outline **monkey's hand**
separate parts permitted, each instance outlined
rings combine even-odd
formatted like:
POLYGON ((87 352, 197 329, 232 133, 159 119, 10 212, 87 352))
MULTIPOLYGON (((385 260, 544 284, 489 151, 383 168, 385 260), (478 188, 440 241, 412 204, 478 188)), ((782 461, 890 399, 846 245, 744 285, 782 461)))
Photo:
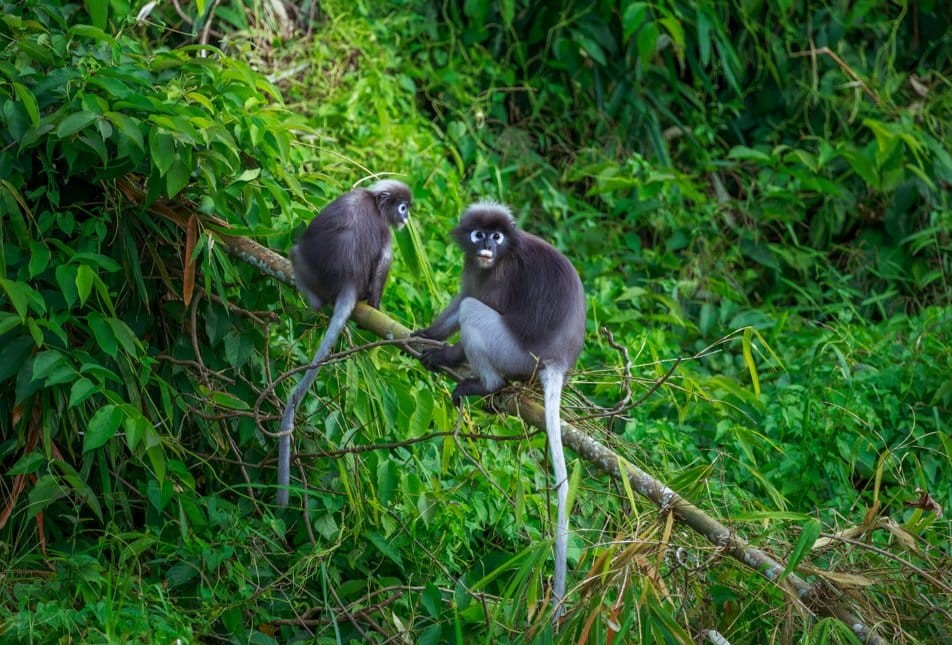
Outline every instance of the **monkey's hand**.
POLYGON ((417 330, 411 332, 411 337, 418 337, 427 339, 438 340, 443 340, 437 337, 437 335, 432 332, 432 327, 428 327, 423 329, 417 330))
POLYGON ((461 344, 457 344, 441 348, 429 349, 423 351, 421 357, 421 361, 427 369, 435 370, 442 366, 453 367, 462 363, 465 357, 461 344))

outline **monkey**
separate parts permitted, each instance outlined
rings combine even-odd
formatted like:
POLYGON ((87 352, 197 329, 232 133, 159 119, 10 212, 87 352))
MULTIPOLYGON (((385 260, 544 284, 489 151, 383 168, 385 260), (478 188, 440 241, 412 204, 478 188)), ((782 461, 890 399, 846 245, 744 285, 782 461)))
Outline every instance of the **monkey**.
POLYGON ((566 372, 574 366, 583 347, 586 325, 586 301, 583 285, 575 268, 563 254, 541 238, 517 229, 510 208, 493 202, 476 202, 466 210, 451 235, 465 253, 460 292, 428 328, 413 332, 416 336, 443 341, 459 330, 459 343, 423 351, 422 361, 426 367, 456 366, 466 359, 476 376, 460 382, 451 395, 454 405, 460 405, 463 396, 490 394, 502 388, 510 378, 529 378, 538 372, 543 390, 546 430, 557 493, 557 518, 554 545, 553 620, 558 620, 564 609, 568 528, 567 509, 568 480, 561 438, 560 402, 566 372))
POLYGON ((296 284, 313 309, 318 310, 325 304, 333 303, 333 312, 325 334, 311 362, 313 367, 308 370, 287 401, 282 418, 279 440, 277 505, 287 506, 289 496, 291 439, 295 410, 320 370, 319 362, 326 358, 344 327, 359 299, 365 299, 371 307, 378 308, 392 260, 391 227, 401 229, 408 221, 412 197, 410 189, 403 183, 392 180, 381 180, 367 188, 355 189, 340 196, 325 207, 312 221, 289 253, 296 284))

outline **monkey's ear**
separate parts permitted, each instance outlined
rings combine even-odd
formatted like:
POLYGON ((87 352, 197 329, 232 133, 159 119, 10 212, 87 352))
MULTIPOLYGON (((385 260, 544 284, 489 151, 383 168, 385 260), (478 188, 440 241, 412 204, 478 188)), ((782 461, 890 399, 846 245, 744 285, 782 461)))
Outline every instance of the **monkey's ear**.
POLYGON ((382 209, 385 204, 390 200, 391 195, 390 191, 381 191, 376 194, 376 201, 378 209, 382 209))

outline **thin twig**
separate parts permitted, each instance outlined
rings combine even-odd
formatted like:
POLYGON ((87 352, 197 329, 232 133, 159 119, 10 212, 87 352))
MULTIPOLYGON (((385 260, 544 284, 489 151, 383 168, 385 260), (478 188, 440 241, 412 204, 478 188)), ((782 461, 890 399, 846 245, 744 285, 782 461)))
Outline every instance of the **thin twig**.
POLYGON ((818 48, 812 48, 806 51, 794 52, 790 55, 793 57, 802 57, 809 56, 814 62, 814 70, 815 68, 815 59, 817 55, 826 55, 833 59, 843 71, 861 87, 865 92, 877 105, 881 105, 882 101, 877 94, 872 91, 863 79, 847 64, 835 53, 826 46, 818 48))

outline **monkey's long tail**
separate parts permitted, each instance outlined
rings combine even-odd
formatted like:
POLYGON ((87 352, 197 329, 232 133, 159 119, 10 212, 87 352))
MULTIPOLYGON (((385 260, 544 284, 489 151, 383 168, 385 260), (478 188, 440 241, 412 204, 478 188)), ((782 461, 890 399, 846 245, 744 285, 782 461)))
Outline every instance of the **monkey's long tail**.
MULTIPOLYGON (((281 507, 287 506, 289 497, 291 441, 296 407, 312 384, 322 367, 318 365, 308 370, 288 399, 282 418, 278 446, 278 490, 276 496, 276 504, 281 507)), ((340 292, 336 301, 332 316, 322 341, 311 362, 312 365, 318 363, 326 358, 346 324, 357 302, 356 292, 351 289, 340 292)))
POLYGON ((568 481, 562 439, 560 413, 561 393, 564 381, 564 369, 557 366, 545 366, 540 375, 543 387, 546 430, 556 487, 557 499, 557 516, 554 549, 553 621, 557 620, 565 610, 563 603, 566 583, 568 527, 567 511, 568 481))

